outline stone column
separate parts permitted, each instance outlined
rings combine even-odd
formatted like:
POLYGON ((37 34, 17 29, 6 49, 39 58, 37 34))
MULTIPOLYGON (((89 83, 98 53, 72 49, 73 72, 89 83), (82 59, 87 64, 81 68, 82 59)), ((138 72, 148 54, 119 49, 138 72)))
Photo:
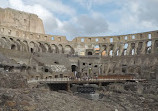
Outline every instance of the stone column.
POLYGON ((155 53, 155 40, 152 40, 151 49, 151 53, 155 53))
POLYGON ((146 52, 147 45, 145 40, 143 43, 141 54, 145 54, 146 52))
POLYGON ((136 42, 135 45, 135 52, 134 52, 136 56, 137 54, 138 46, 138 42, 136 42))

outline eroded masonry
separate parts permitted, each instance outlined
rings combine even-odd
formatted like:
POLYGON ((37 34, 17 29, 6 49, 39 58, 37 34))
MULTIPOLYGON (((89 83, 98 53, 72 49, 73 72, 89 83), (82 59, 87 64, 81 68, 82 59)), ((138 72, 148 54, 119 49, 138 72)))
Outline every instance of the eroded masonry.
POLYGON ((87 78, 95 78, 107 76, 116 77, 119 75, 131 75, 135 78, 144 79, 158 79, 157 72, 158 74, 158 31, 154 31, 141 33, 124 35, 114 36, 90 37, 75 37, 72 41, 68 41, 65 36, 61 36, 51 35, 45 34, 43 24, 41 19, 36 15, 23 12, 7 8, 5 9, 0 9, 0 54, 3 58, 0 62, 0 67, 1 71, 14 72, 22 72, 27 78, 27 80, 40 80, 38 79, 46 80, 56 78, 78 78, 82 79, 87 78))

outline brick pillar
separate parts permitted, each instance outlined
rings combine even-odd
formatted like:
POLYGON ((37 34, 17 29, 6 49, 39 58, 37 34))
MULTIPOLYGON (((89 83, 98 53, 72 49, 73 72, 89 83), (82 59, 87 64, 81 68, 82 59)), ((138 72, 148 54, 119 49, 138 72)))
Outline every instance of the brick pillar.
POLYGON ((71 91, 70 88, 70 83, 68 81, 67 86, 67 91, 70 92, 71 91))

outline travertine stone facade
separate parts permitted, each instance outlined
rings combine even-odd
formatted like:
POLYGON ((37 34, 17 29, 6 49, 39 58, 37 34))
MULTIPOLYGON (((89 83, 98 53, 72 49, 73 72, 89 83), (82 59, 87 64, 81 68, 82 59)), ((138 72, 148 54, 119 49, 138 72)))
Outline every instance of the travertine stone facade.
MULTIPOLYGON (((0 42, 1 52, 9 58, 20 64, 25 64, 30 67, 29 71, 25 69, 29 74, 28 78, 46 78, 54 78, 75 76, 79 77, 83 77, 87 76, 92 78, 101 75, 113 75, 132 74, 139 78, 153 79, 157 79, 158 72, 157 68, 158 64, 158 31, 153 31, 141 33, 114 36, 92 37, 75 37, 72 41, 68 41, 65 36, 60 36, 44 34, 44 30, 39 29, 39 30, 32 26, 38 26, 35 24, 30 25, 31 29, 28 29, 27 24, 28 23, 24 24, 27 28, 19 26, 18 28, 14 27, 16 24, 12 23, 8 26, 9 22, 5 22, 1 18, 0 33, 0 42), (25 54, 26 56, 22 56, 17 54, 25 54)), ((25 15, 21 12, 23 14, 14 15, 15 17, 25 15)), ((40 26, 42 29, 43 25, 41 20, 39 28, 40 26)), ((37 20, 37 16, 30 14, 27 15, 34 16, 37 20)), ((30 18, 26 18, 26 21, 30 20, 30 18)), ((5 20, 10 22, 10 19, 5 20)), ((4 10, 10 10, 9 8, 4 10)), ((16 12, 19 13, 19 11, 16 12)))
POLYGON ((39 18, 38 17, 38 16, 34 14, 30 14, 25 12, 18 11, 13 9, 8 8, 4 9, 0 8, 0 25, 6 26, 14 28, 19 29, 26 31, 38 33, 43 33, 43 34, 45 33, 43 23, 41 19, 39 18))

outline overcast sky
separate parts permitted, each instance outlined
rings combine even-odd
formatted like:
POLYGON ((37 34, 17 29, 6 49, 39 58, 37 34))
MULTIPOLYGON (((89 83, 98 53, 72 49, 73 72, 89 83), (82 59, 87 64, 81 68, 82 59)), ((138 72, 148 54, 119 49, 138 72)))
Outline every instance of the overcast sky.
POLYGON ((48 34, 57 35, 65 35, 70 40, 78 36, 97 36, 118 35, 132 33, 142 32, 154 30, 158 30, 158 0, 0 0, 0 7, 4 8, 8 7, 23 11, 37 14, 43 21, 46 33, 48 34))

